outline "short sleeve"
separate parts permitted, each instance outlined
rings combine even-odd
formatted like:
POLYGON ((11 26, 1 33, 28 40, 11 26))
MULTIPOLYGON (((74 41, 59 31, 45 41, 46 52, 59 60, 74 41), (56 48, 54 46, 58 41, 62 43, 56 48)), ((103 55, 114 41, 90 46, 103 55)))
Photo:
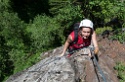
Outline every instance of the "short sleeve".
POLYGON ((70 35, 72 39, 73 42, 74 40, 74 32, 73 30, 70 34, 70 35))

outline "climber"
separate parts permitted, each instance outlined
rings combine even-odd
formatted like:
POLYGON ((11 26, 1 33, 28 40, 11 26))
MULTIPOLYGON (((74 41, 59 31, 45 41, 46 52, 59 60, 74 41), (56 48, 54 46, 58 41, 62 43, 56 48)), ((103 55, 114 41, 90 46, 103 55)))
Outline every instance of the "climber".
POLYGON ((96 34, 93 27, 93 22, 92 21, 88 19, 85 19, 81 21, 79 27, 78 31, 78 35, 76 36, 78 36, 78 40, 75 42, 74 43, 75 35, 76 37, 75 31, 72 31, 69 35, 64 45, 63 51, 60 56, 64 56, 67 49, 69 49, 69 52, 71 50, 75 50, 86 47, 92 44, 91 43, 93 43, 94 49, 94 54, 97 54, 99 50, 96 37, 96 34), (92 42, 91 41, 92 39, 92 42))

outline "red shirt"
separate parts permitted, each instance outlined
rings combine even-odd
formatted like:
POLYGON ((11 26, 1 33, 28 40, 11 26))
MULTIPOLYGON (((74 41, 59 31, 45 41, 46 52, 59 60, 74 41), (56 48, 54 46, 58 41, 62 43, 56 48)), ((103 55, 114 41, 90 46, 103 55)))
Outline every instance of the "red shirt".
MULTIPOLYGON (((90 37, 87 39, 82 38, 78 33, 78 41, 75 43, 71 43, 69 47, 70 48, 77 49, 89 46, 91 43, 91 37, 90 37)), ((73 42, 75 37, 74 34, 75 36, 74 31, 70 33, 70 37, 71 35, 73 42)))

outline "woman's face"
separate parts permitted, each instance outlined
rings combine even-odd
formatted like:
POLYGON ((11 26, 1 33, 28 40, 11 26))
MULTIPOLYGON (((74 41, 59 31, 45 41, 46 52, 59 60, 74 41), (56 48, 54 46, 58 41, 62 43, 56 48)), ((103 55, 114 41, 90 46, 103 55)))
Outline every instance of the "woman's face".
POLYGON ((82 28, 81 30, 81 34, 84 39, 88 39, 88 37, 89 37, 91 33, 91 29, 87 27, 86 28, 82 28))

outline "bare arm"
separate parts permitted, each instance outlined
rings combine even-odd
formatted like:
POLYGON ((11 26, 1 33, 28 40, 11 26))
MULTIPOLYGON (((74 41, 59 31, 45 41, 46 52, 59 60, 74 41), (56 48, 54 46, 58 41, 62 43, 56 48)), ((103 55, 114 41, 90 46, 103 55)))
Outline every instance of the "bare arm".
POLYGON ((94 31, 92 35, 92 41, 95 49, 94 52, 96 54, 98 54, 99 49, 97 41, 97 39, 95 31, 94 31))
POLYGON ((63 51, 61 55, 62 57, 64 55, 69 45, 72 41, 72 37, 69 35, 64 45, 63 51))

